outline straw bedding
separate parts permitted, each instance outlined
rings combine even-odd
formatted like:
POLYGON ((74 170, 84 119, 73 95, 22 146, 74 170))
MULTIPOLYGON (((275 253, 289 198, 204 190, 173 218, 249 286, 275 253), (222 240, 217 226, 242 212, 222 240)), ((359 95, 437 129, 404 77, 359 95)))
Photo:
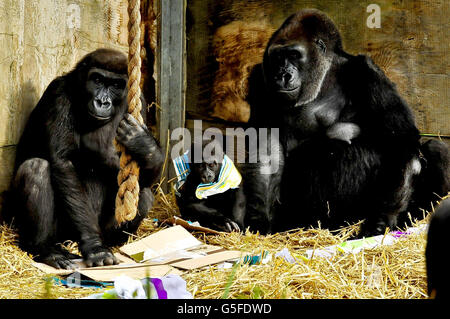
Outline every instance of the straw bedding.
MULTIPOLYGON (((307 249, 317 249, 345 241, 359 228, 359 224, 354 224, 333 232, 322 228, 301 229, 265 236, 249 232, 214 235, 193 234, 199 239, 210 244, 220 245, 229 249, 239 250, 253 254, 258 254, 265 249, 273 255, 272 259, 266 265, 240 265, 227 270, 211 267, 184 273, 182 277, 186 280, 188 289, 195 298, 297 298, 304 299, 339 298, 427 298, 425 258, 426 232, 411 235, 400 239, 392 246, 384 246, 354 254, 341 255, 330 259, 314 257, 309 261, 298 257, 307 249), (273 256, 284 248, 288 248, 291 254, 298 259, 298 263, 292 264, 273 256)), ((45 275, 31 265, 32 259, 16 246, 17 237, 13 230, 5 225, 0 225, 0 298, 77 298, 98 292, 98 289, 70 288, 45 283, 45 275)), ((154 223, 154 218, 161 220, 178 213, 173 194, 165 195, 158 187, 155 206, 150 217, 145 220, 138 231, 137 235, 130 236, 130 242, 160 229, 154 223)), ((68 242, 65 246, 76 252, 76 244, 68 242)), ((428 222, 428 216, 423 220, 414 223, 414 227, 428 222)))
POLYGON ((275 30, 270 24, 263 19, 258 21, 238 20, 218 28, 214 35, 213 43, 214 55, 218 63, 218 69, 216 72, 212 91, 211 106, 213 110, 211 115, 224 120, 238 122, 247 122, 250 115, 250 106, 245 100, 248 93, 248 79, 252 69, 256 64, 261 63, 265 48, 270 37, 275 30))

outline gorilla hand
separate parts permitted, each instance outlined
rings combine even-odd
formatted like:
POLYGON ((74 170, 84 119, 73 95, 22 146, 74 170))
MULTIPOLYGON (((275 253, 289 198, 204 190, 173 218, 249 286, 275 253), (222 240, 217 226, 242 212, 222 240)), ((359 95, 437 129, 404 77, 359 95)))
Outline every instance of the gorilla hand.
POLYGON ((225 222, 225 228, 227 232, 231 232, 233 231, 240 232, 241 230, 238 224, 232 220, 230 219, 226 219, 225 222))
POLYGON ((145 125, 141 125, 131 114, 126 114, 122 120, 119 124, 116 137, 119 142, 126 147, 127 150, 132 157, 139 161, 145 161, 156 147, 156 142, 145 125))
POLYGON ((212 221, 203 223, 201 222, 199 223, 203 226, 210 227, 213 229, 224 232, 241 232, 241 229, 239 225, 234 221, 233 220, 222 216, 215 219, 212 221))
POLYGON ((330 139, 336 139, 341 140, 348 143, 349 144, 351 144, 351 140, 359 136, 360 132, 360 128, 357 124, 346 122, 339 122, 332 125, 327 129, 326 134, 330 139))

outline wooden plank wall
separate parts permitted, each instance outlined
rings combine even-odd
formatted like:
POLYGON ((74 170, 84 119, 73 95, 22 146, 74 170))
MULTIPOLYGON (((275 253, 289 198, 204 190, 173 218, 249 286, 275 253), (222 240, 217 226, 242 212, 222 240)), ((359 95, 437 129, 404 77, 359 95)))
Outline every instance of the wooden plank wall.
MULTIPOLYGON (((352 54, 362 53, 371 56, 397 85, 399 91, 414 110, 418 127, 425 133, 436 133, 450 135, 449 78, 450 67, 449 46, 450 31, 448 18, 450 14, 450 1, 444 0, 345 0, 189 0, 187 10, 187 87, 186 106, 188 119, 200 118, 214 120, 211 97, 213 92, 213 84, 218 74, 219 63, 213 51, 215 34, 219 28, 240 20, 245 26, 254 23, 277 29, 289 14, 303 8, 316 8, 325 12, 333 19, 341 32, 345 49, 352 54), (371 13, 366 11, 369 4, 377 4, 381 10, 381 28, 369 28, 366 22, 371 13)), ((243 55, 242 59, 254 58, 243 55)))
MULTIPOLYGON (((159 29, 160 34, 157 58, 158 62, 158 75, 157 102, 159 106, 158 119, 157 123, 160 143, 164 150, 169 149, 167 154, 171 155, 170 134, 174 129, 185 126, 185 91, 186 87, 185 68, 185 12, 186 4, 185 0, 175 0, 167 1, 161 0, 159 4, 158 12, 160 12, 159 29)), ((168 168, 163 173, 166 182, 176 175, 169 158, 168 163, 168 168)), ((163 183, 163 190, 167 190, 167 184, 163 183)))
MULTIPOLYGON (((126 0, 63 0, 59 1, 49 0, 32 1, 24 0, 0 0, 0 73, 3 77, 0 81, 0 194, 8 188, 10 182, 15 154, 15 147, 21 135, 28 116, 47 86, 53 78, 70 70, 79 59, 87 53, 100 47, 109 47, 118 49, 126 53, 128 49, 127 38, 127 25, 128 21, 126 0)), ((0 208, 2 199, 0 195, 0 208)))

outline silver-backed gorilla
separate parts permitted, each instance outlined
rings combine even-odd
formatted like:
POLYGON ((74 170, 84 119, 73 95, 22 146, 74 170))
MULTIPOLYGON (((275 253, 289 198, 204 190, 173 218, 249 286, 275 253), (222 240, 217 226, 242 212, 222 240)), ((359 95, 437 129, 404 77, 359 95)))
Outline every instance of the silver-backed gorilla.
POLYGON ((246 225, 267 232, 279 231, 321 223, 322 227, 335 228, 364 219, 361 235, 370 235, 384 233, 386 226, 393 230, 407 212, 415 213, 421 208, 427 209, 431 201, 449 192, 449 149, 443 142, 432 140, 422 143, 411 110, 398 93, 395 86, 369 57, 362 55, 352 55, 344 51, 340 34, 333 22, 322 12, 312 9, 305 9, 291 15, 271 37, 264 54, 263 63, 255 67, 249 79, 250 86, 248 100, 251 106, 250 126, 280 128, 280 154, 283 164, 279 171, 268 176, 260 173, 257 168, 259 164, 253 165, 246 180, 253 180, 246 188, 247 198, 246 225))

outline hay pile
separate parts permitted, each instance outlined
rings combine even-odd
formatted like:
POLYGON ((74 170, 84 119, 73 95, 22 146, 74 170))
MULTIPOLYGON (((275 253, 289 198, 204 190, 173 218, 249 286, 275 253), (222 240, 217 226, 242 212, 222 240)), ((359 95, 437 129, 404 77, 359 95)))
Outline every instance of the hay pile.
MULTIPOLYGON (((286 247, 300 261, 296 264, 291 264, 279 258, 274 258, 265 265, 243 265, 230 269, 220 269, 214 267, 188 272, 181 276, 187 281, 187 289, 197 298, 221 298, 225 295, 229 298, 303 298, 310 299, 333 298, 427 298, 426 273, 424 253, 426 244, 426 233, 414 234, 398 240, 393 246, 385 246, 355 254, 337 256, 330 260, 317 257, 305 262, 299 256, 307 249, 313 248, 317 249, 345 241, 359 228, 358 223, 333 232, 321 228, 307 229, 300 229, 268 236, 263 236, 249 232, 215 235, 193 234, 199 239, 207 243, 219 245, 229 249, 239 250, 253 254, 258 254, 267 249, 273 255, 286 247)), ((4 225, 0 229, 0 298, 77 298, 99 292, 95 289, 69 288, 53 285, 50 289, 46 289, 43 273, 31 266, 32 259, 15 245, 16 236, 10 228, 4 225)), ((152 213, 151 218, 147 218, 141 226, 136 236, 129 237, 131 242, 158 230, 153 221, 155 217, 161 219, 177 213, 174 202, 173 194, 165 195, 158 189, 157 196, 157 204, 152 213)), ((72 251, 76 251, 76 244, 66 244, 72 251)), ((418 226, 427 222, 428 218, 414 224, 418 226)))
POLYGON ((32 261, 31 257, 26 253, 19 249, 16 245, 17 236, 7 225, 0 225, 0 299, 18 299, 57 298, 61 297, 66 298, 78 298, 95 293, 98 290, 92 289, 67 288, 65 287, 46 284, 46 276, 40 271, 31 265, 32 261))
POLYGON ((248 79, 251 71, 255 65, 262 62, 263 54, 268 41, 274 30, 274 28, 267 22, 263 20, 259 21, 241 21, 237 20, 230 23, 217 29, 213 41, 214 54, 219 65, 214 81, 211 100, 211 106, 213 110, 211 115, 224 120, 238 122, 247 122, 250 115, 250 106, 245 100, 248 93, 248 79))
MULTIPOLYGON (((279 258, 272 259, 268 264, 255 266, 244 265, 237 268, 229 290, 228 298, 268 298, 272 299, 283 298, 318 299, 351 298, 427 298, 426 289, 426 273, 424 255, 426 241, 424 233, 399 240, 395 245, 382 247, 352 255, 339 256, 330 260, 323 258, 315 258, 305 263, 300 257, 298 264, 291 264, 279 258)), ((240 249, 259 253, 263 248, 274 254, 286 247, 293 253, 300 253, 308 248, 318 248, 339 243, 347 238, 348 228, 335 235, 325 229, 309 229, 263 237, 251 233, 224 235, 208 238, 208 242, 222 245, 231 249, 240 249)), ((195 298, 220 298, 224 292, 224 288, 230 280, 230 272, 211 269, 209 271, 201 270, 189 273, 184 277, 195 298)), ((356 230, 357 226, 348 227, 356 230)))

